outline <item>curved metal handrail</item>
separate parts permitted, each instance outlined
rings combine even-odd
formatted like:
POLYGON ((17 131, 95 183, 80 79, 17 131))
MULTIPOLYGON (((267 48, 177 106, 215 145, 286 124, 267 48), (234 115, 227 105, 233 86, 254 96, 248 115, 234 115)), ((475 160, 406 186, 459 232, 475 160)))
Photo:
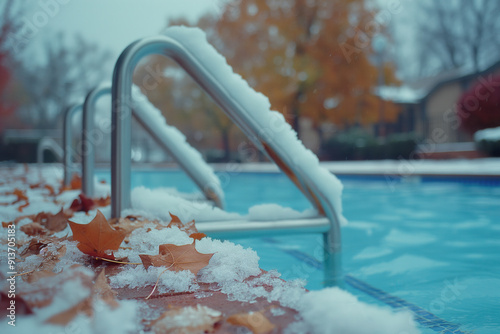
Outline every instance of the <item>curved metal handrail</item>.
POLYGON ((64 172, 63 185, 67 186, 70 184, 72 176, 72 152, 73 152, 71 143, 72 137, 72 128, 71 123, 73 118, 76 113, 82 110, 82 104, 73 104, 66 109, 64 113, 63 128, 63 160, 64 172))
POLYGON ((64 154, 63 150, 56 141, 49 137, 43 137, 40 141, 37 146, 37 163, 43 163, 43 152, 47 149, 53 152, 59 160, 62 160, 64 154))
MULTIPOLYGON (((205 197, 209 200, 213 201, 217 207, 224 208, 224 194, 220 184, 216 184, 213 179, 216 175, 207 175, 202 166, 192 163, 187 156, 183 147, 177 147, 174 140, 167 133, 163 132, 161 126, 154 120, 148 117, 143 111, 140 104, 134 104, 132 111, 132 115, 141 125, 166 152, 171 155, 181 168, 195 183, 204 193, 205 197)), ((82 136, 83 144, 87 148, 82 161, 82 192, 87 196, 92 197, 94 193, 94 168, 95 164, 94 151, 95 146, 91 137, 94 130, 94 118, 96 102, 100 97, 111 94, 111 83, 102 83, 89 92, 85 100, 83 107, 83 132, 82 136)))
POLYGON ((111 85, 107 83, 100 84, 89 92, 86 97, 83 106, 83 117, 82 122, 83 126, 82 135, 82 146, 86 147, 85 153, 82 157, 82 191, 86 196, 91 197, 94 195, 94 177, 95 155, 95 146, 91 136, 94 130, 94 122, 95 106, 98 99, 103 96, 111 94, 111 85))
POLYGON ((131 143, 129 134, 131 127, 131 108, 132 102, 131 93, 133 72, 138 62, 144 57, 151 54, 158 54, 169 57, 178 63, 208 94, 239 127, 244 131, 254 144, 269 156, 289 177, 321 213, 326 214, 331 224, 329 231, 324 234, 324 258, 326 284, 331 285, 337 284, 340 280, 340 256, 341 244, 339 219, 332 198, 322 191, 322 187, 317 183, 316 179, 299 165, 294 163, 294 158, 290 153, 283 150, 270 137, 262 133, 257 121, 253 119, 251 111, 246 109, 230 92, 230 87, 223 86, 195 56, 177 40, 166 36, 156 36, 139 40, 129 45, 122 53, 116 62, 113 77, 112 98, 113 102, 112 113, 112 197, 111 213, 113 217, 120 217, 122 209, 129 208, 131 204, 130 180, 131 170, 131 143))

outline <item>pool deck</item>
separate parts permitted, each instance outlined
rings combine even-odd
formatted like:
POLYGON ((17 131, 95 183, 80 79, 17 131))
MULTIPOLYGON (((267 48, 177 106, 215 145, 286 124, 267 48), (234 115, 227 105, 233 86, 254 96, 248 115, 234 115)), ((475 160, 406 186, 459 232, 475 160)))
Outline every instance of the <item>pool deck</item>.
MULTIPOLYGON (((500 178, 500 158, 485 158, 470 160, 459 159, 449 160, 384 160, 362 161, 343 161, 321 162, 320 165, 337 175, 356 175, 391 176, 408 177, 415 176, 468 177, 483 177, 500 178)), ((279 172, 278 167, 272 163, 262 162, 264 163, 237 163, 211 164, 217 172, 229 172, 242 173, 246 172, 261 173, 268 173, 279 172)))
MULTIPOLYGON (((236 333, 247 332, 244 327, 256 333, 281 333, 292 323, 296 321, 297 311, 282 305, 277 301, 269 301, 264 297, 259 297, 252 301, 241 301, 230 298, 217 283, 208 283, 198 282, 199 289, 191 291, 152 293, 157 288, 149 284, 134 288, 127 287, 111 288, 106 282, 93 292, 104 301, 109 302, 108 297, 116 295, 117 300, 127 300, 140 301, 146 305, 142 310, 147 309, 148 314, 160 314, 192 307, 206 307, 219 314, 212 322, 205 323, 203 329, 211 333, 236 333)), ((7 168, 0 168, 3 178, 0 183, 3 188, 3 200, 22 192, 18 197, 23 197, 11 204, 2 202, 4 208, 15 206, 19 212, 17 219, 4 221, 2 216, 2 237, 15 236, 21 240, 21 233, 27 233, 30 247, 24 242, 16 243, 14 254, 17 254, 15 262, 24 263, 23 253, 33 245, 44 245, 32 253, 43 263, 38 267, 33 264, 33 270, 20 273, 9 277, 24 276, 16 280, 26 280, 31 284, 31 273, 38 274, 46 261, 42 256, 43 250, 49 244, 64 240, 68 237, 56 238, 47 226, 41 226, 36 230, 23 229, 18 227, 20 219, 32 221, 29 225, 35 224, 37 214, 23 215, 23 209, 30 206, 29 191, 33 189, 47 193, 43 195, 48 202, 56 198, 48 192, 55 190, 45 184, 41 178, 37 184, 29 183, 24 175, 10 178, 5 177, 11 170, 7 168), (6 192, 12 182, 15 182, 17 192, 6 192)), ((21 288, 16 292, 17 314, 20 322, 25 321, 27 315, 40 312, 40 305, 35 299, 33 291, 25 291, 21 288)), ((78 266, 83 266, 95 272, 96 276, 106 268, 105 280, 121 271, 121 266, 128 263, 123 262, 119 265, 98 260, 89 256, 87 262, 75 263, 70 267, 65 267, 63 271, 78 266)), ((57 314, 57 321, 50 319, 55 324, 65 324, 66 320, 59 322, 59 317, 71 319, 78 315, 88 315, 87 305, 82 302, 74 307, 57 314)), ((8 316, 9 299, 14 300, 2 289, 0 293, 1 316, 8 316)), ((52 277, 56 277, 60 274, 48 269, 42 272, 48 278, 42 287, 48 291, 52 277)), ((141 321, 142 330, 162 331, 158 328, 154 329, 154 321, 149 318, 141 321)), ((197 328, 191 327, 190 322, 186 320, 181 327, 175 327, 182 333, 198 332, 197 328)), ((270 292, 274 287, 261 283, 260 287, 270 292)), ((0 272, 0 279, 6 280, 11 273, 0 272)), ((247 277, 248 280, 260 277, 266 273, 262 270, 260 275, 247 277)), ((56 262, 66 255, 66 245, 63 250, 56 262)), ((69 216, 73 206, 65 211, 69 216)), ((118 222, 114 229, 121 227, 118 222)), ((76 187, 67 190, 78 190, 76 187)), ((29 166, 25 166, 26 174, 29 166)), ((94 282, 97 286, 97 277, 94 282)), ((4 244, 0 238, 0 244, 4 244)))

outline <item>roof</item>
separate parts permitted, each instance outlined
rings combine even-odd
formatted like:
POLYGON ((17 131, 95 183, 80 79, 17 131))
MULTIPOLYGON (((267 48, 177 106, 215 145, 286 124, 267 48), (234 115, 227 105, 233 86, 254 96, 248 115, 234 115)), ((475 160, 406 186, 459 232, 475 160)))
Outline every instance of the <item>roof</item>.
POLYGON ((416 81, 408 83, 398 87, 394 86, 384 86, 376 88, 376 94, 386 100, 401 104, 418 104, 442 86, 453 82, 462 81, 468 81, 478 76, 486 74, 500 67, 500 59, 497 60, 478 72, 473 69, 469 66, 445 71, 433 76, 420 79, 416 81))

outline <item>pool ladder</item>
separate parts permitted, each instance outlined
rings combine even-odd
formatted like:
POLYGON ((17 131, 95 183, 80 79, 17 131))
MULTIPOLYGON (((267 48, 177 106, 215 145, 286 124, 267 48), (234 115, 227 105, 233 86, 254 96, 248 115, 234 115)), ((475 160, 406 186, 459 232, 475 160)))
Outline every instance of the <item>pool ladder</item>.
MULTIPOLYGON (((67 108, 64 114, 64 129, 63 134, 64 160, 64 184, 68 185, 71 180, 73 169, 71 166, 72 162, 72 145, 71 143, 72 133, 71 120, 78 111, 83 111, 82 148, 82 192, 89 197, 94 197, 95 152, 95 142, 92 136, 95 132, 94 117, 97 101, 102 97, 111 94, 111 83, 101 83, 88 93, 83 104, 75 104, 67 108)), ((134 104, 133 115, 138 122, 156 141, 179 165, 203 192, 207 200, 214 203, 218 208, 224 208, 224 194, 219 184, 213 182, 215 174, 206 173, 207 169, 197 164, 193 164, 189 162, 188 156, 184 154, 189 144, 184 144, 187 146, 176 146, 175 142, 167 133, 163 132, 161 126, 143 112, 140 104, 134 104)))
POLYGON ((269 138, 261 134, 260 128, 249 110, 229 92, 230 88, 224 87, 202 64, 198 57, 188 50, 181 42, 166 36, 156 36, 138 40, 127 47, 120 56, 115 65, 112 84, 112 126, 111 213, 113 217, 120 217, 122 210, 131 207, 131 132, 132 77, 134 69, 141 59, 152 54, 158 54, 171 58, 198 83, 201 88, 217 103, 233 122, 237 124, 255 145, 274 162, 297 186, 323 216, 309 219, 292 219, 266 222, 236 221, 201 222, 197 227, 200 231, 219 237, 267 235, 271 232, 278 233, 323 233, 324 282, 326 286, 340 285, 342 281, 341 264, 341 244, 339 218, 335 209, 333 199, 323 192, 321 187, 308 171, 293 162, 293 155, 288 151, 284 150, 269 138))

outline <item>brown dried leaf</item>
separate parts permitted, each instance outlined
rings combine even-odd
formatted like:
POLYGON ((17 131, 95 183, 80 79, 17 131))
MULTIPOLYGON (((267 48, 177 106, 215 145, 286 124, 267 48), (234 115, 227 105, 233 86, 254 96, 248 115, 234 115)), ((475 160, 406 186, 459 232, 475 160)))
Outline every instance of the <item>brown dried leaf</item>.
POLYGON ((52 271, 55 266, 66 253, 66 246, 64 245, 60 247, 54 252, 46 252, 43 256, 41 263, 36 270, 26 275, 22 276, 28 283, 32 283, 37 281, 42 278, 54 276, 57 275, 52 271))
POLYGON ((150 266, 160 267, 162 266, 166 267, 170 270, 176 271, 189 270, 196 275, 199 271, 207 265, 214 254, 203 254, 198 252, 195 247, 195 241, 191 244, 179 246, 171 244, 164 244, 159 246, 159 255, 139 255, 143 264, 146 269, 150 266))
POLYGON ((93 294, 97 294, 103 301, 107 303, 110 307, 115 308, 119 306, 116 298, 117 292, 111 289, 111 287, 109 286, 107 278, 105 274, 105 267, 97 276, 94 284, 92 288, 93 294))
POLYGON ((80 212, 80 211, 88 213, 88 211, 94 209, 96 205, 93 199, 91 198, 86 197, 83 193, 80 193, 78 198, 73 201, 70 206, 70 210, 74 212, 80 212))
POLYGON ((89 224, 79 224, 69 221, 70 227, 73 233, 73 239, 79 242, 77 246, 79 250, 86 254, 91 256, 104 258, 114 260, 115 258, 113 254, 107 254, 106 251, 113 250, 118 250, 125 236, 124 232, 115 230, 111 227, 102 213, 98 209, 96 216, 89 224))
POLYGON ((42 212, 36 215, 34 221, 40 224, 52 232, 59 232, 65 229, 68 223, 68 219, 72 217, 72 214, 67 214, 62 208, 58 213, 54 215, 49 213, 42 212))
POLYGON ((253 334, 263 334, 271 332, 275 327, 274 323, 273 325, 264 315, 262 310, 258 312, 240 313, 232 315, 225 320, 232 325, 243 326, 251 330, 253 334))
POLYGON ((184 224, 181 221, 178 217, 174 215, 169 212, 169 213, 171 217, 171 221, 167 227, 168 228, 174 227, 174 226, 179 228, 180 230, 185 232, 189 235, 196 233, 198 233, 198 230, 196 229, 195 222, 194 220, 184 224))
POLYGON ((25 257, 32 255, 37 255, 41 253, 39 252, 49 244, 40 241, 36 239, 31 239, 30 243, 27 248, 23 250, 24 251, 20 253, 20 256, 25 257))
POLYGON ((0 316, 4 318, 11 312, 7 309, 11 306, 11 300, 14 300, 15 304, 15 311, 16 315, 27 314, 32 314, 33 312, 31 308, 25 300, 17 294, 14 298, 10 298, 5 292, 0 292, 0 316))
POLYGON ((43 235, 47 234, 47 232, 43 226, 36 222, 34 222, 22 226, 21 225, 20 230, 29 236, 43 235))
POLYGON ((187 307, 166 311, 157 319, 151 322, 151 329, 154 333, 161 334, 188 334, 211 333, 218 329, 222 316, 221 312, 199 304, 195 307, 187 307))
POLYGON ((70 322, 79 314, 83 313, 89 317, 93 316, 92 298, 88 297, 83 300, 71 308, 67 310, 61 312, 49 318, 46 322, 54 324, 62 325, 66 325, 70 322))
POLYGON ((192 234, 188 236, 196 240, 200 240, 205 237, 206 237, 206 234, 199 232, 195 233, 192 233, 192 234))

